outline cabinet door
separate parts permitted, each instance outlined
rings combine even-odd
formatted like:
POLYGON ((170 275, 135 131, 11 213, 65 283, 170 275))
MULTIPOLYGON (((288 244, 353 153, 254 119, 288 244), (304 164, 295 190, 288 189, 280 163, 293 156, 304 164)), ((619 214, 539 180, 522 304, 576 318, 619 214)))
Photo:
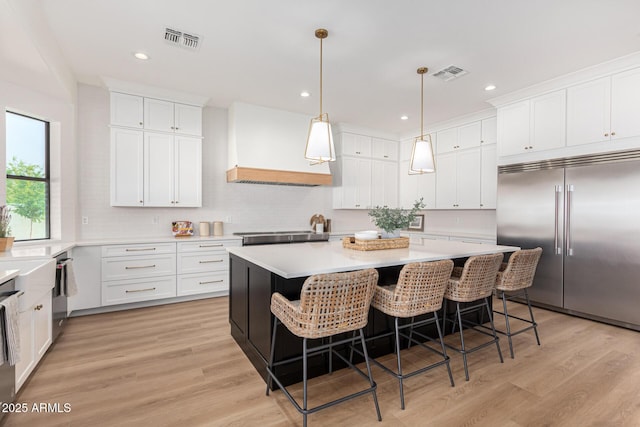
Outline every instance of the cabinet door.
POLYGON ((111 206, 143 206, 144 159, 143 152, 143 132, 139 131, 115 128, 111 128, 110 169, 110 192, 111 206))
POLYGON ((616 139, 630 137, 640 135, 640 122, 639 118, 640 104, 640 67, 629 71, 613 75, 611 80, 612 84, 611 95, 611 139, 616 139))
POLYGON ((370 193, 371 187, 371 160, 367 159, 354 158, 345 156, 342 160, 342 194, 343 200, 342 207, 348 209, 368 209, 371 205, 371 197, 370 193))
POLYGON ((342 155, 365 157, 371 157, 371 137, 362 135, 347 133, 342 133, 341 136, 342 155))
POLYGON ((530 99, 531 118, 530 127, 530 144, 527 150, 537 152, 552 149, 564 147, 566 142, 566 91, 565 89, 541 96, 530 99))
POLYGON ((450 152, 458 148, 458 127, 449 129, 437 132, 437 141, 438 139, 437 152, 438 154, 443 153, 450 152))
POLYGON ((497 180, 497 151, 496 144, 484 145, 481 148, 481 153, 480 204, 480 208, 485 209, 496 209, 497 180))
POLYGON ((611 77, 606 77, 568 88, 567 93, 567 145, 570 146, 605 141, 610 139, 611 124, 610 120, 611 108, 611 77))
POLYGON ((372 138, 372 157, 376 159, 387 160, 398 160, 398 143, 394 141, 384 139, 376 138, 372 138))
POLYGON ((372 167, 371 192, 371 206, 387 206, 391 208, 396 208, 398 204, 398 164, 395 162, 391 162, 379 160, 372 160, 372 167))
POLYGON ((202 207, 202 141, 197 138, 180 137, 176 135, 175 140, 175 187, 174 199, 176 207, 202 207))
POLYGON ((70 311, 95 308, 100 307, 101 303, 101 246, 79 246, 74 248, 71 255, 74 260, 74 271, 76 280, 80 287, 79 292, 75 295, 68 297, 68 303, 70 311))
POLYGON ((34 307, 33 318, 33 322, 34 346, 36 362, 39 361, 52 343, 52 292, 50 291, 42 297, 34 307))
POLYGON ((177 133, 190 135, 201 136, 202 132, 202 108, 195 106, 176 103, 174 106, 174 111, 175 115, 174 120, 175 132, 177 133))
POLYGON ((115 92, 111 92, 110 97, 110 122, 112 125, 136 128, 143 128, 143 105, 144 107, 143 97, 115 92))
POLYGON ((20 349, 20 359, 15 366, 15 371, 16 393, 28 377, 35 365, 35 354, 33 342, 33 310, 30 308, 25 311, 19 313, 19 319, 20 349))
POLYGON ((496 117, 490 117, 492 118, 485 119, 481 121, 481 142, 483 145, 496 144, 497 142, 497 126, 496 117))
POLYGON ((398 184, 399 182, 399 198, 398 203, 399 207, 406 208, 410 208, 418 196, 419 178, 422 175, 408 173, 410 160, 405 160, 400 162, 398 184))
POLYGON ((174 132, 174 103, 166 101, 149 98, 144 98, 144 125, 145 129, 167 132, 174 132))
POLYGON ((480 146, 482 138, 482 131, 481 122, 477 121, 465 125, 458 128, 458 149, 464 149, 469 148, 476 147, 480 146))
POLYGON ((456 158, 456 152, 438 155, 436 161, 436 209, 454 209, 457 203, 456 184, 456 167, 457 163, 456 158))
POLYGON ((498 152, 499 156, 506 156, 519 154, 527 152, 530 144, 530 130, 529 126, 530 116, 530 105, 528 100, 498 108, 497 113, 497 124, 498 152))
POLYGON ((151 133, 145 132, 144 139, 144 163, 145 167, 144 198, 144 206, 148 206, 167 207, 175 205, 174 192, 174 139, 173 135, 151 133))
POLYGON ((415 198, 409 202, 406 206, 408 208, 412 207, 415 201, 422 198, 425 205, 425 209, 436 209, 436 173, 426 173, 417 175, 418 187, 418 192, 415 198))
POLYGON ((456 191, 457 197, 456 208, 463 209, 480 209, 480 187, 481 171, 480 167, 481 163, 480 152, 480 148, 475 148, 457 152, 456 179, 456 191))

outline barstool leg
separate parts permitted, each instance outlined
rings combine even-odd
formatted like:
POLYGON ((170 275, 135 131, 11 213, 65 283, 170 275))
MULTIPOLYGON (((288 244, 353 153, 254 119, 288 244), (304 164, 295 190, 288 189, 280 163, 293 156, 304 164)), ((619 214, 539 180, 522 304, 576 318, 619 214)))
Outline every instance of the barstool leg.
MULTIPOLYGON (((375 383, 373 380, 368 354, 367 348, 362 329, 359 330, 361 344, 363 348, 363 352, 368 375, 371 387, 375 387, 375 383)), ((382 419, 379 407, 376 391, 374 388, 372 392, 375 407, 377 415, 378 421, 382 421, 382 419)))
POLYGON ((451 369, 450 366, 450 361, 447 355, 445 346, 443 340, 442 332, 439 324, 439 320, 437 314, 437 312, 434 312, 435 323, 437 328, 439 338, 444 358, 446 362, 446 366, 448 371, 448 373, 450 380, 451 386, 454 387, 454 382, 451 369))
POLYGON ((539 344, 540 346, 540 342, 537 329, 537 323, 535 322, 533 314, 532 309, 526 288, 525 287, 524 292, 524 293, 527 303, 534 331, 538 346, 539 344))
MULTIPOLYGON (((462 322, 460 310, 460 303, 456 301, 456 311, 457 319, 460 325, 460 331, 461 349, 461 353, 463 357, 463 361, 465 373, 465 377, 466 381, 469 381, 468 367, 467 362, 467 356, 465 348, 463 333, 462 322)), ((454 329, 455 327, 455 321, 454 323, 454 329)))
MULTIPOLYGON (((268 365, 269 371, 273 371, 273 362, 275 350, 276 332, 278 319, 274 315, 273 329, 269 361, 268 365)), ((269 396, 270 389, 272 385, 272 375, 268 372, 266 395, 269 396)))
POLYGON ((405 408, 403 388, 403 379, 401 362, 399 332, 398 317, 394 317, 395 331, 395 335, 397 359, 398 372, 397 377, 399 381, 401 408, 403 411, 405 408))
POLYGON ((303 338, 303 427, 307 427, 307 367, 307 338, 303 338))
POLYGON ((442 327, 442 331, 446 331, 447 312, 447 300, 445 299, 443 299, 443 308, 442 306, 443 312, 442 327))
POLYGON ((415 316, 414 315, 411 319, 411 324, 409 332, 409 339, 407 347, 408 350, 411 346, 412 342, 413 326, 415 318, 415 316))
POLYGON ((503 363, 503 359, 499 343, 499 339, 496 332, 491 312, 488 301, 488 297, 484 297, 484 304, 486 308, 490 323, 493 336, 495 340, 496 345, 500 360, 501 363, 503 363))
POLYGON ((510 355, 513 360, 514 358, 514 352, 512 342, 511 332, 510 328, 509 317, 507 309, 507 305, 506 296, 504 291, 501 292, 503 303, 503 308, 506 326, 506 333, 508 340, 510 351, 510 355))
POLYGON ((333 336, 329 336, 329 349, 328 353, 329 357, 329 374, 332 374, 332 340, 333 336))

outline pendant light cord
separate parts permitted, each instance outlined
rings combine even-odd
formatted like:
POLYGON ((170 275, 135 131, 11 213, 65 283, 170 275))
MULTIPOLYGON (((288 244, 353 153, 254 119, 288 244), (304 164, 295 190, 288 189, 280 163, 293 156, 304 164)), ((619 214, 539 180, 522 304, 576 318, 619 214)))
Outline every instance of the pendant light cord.
POLYGON ((423 129, 424 111, 424 99, 423 101, 424 95, 424 74, 421 74, 421 131, 420 138, 422 139, 424 135, 423 129))
POLYGON ((323 81, 323 38, 320 38, 320 94, 319 98, 320 102, 320 117, 322 114, 323 107, 322 103, 323 81))

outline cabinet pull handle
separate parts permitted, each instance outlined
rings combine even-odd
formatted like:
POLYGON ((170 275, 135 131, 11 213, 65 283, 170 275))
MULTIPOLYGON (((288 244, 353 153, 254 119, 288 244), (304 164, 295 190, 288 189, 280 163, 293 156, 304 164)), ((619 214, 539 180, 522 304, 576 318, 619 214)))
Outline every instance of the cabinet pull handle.
POLYGON ((615 136, 617 134, 615 132, 611 132, 611 136, 615 136))
POLYGON ((156 267, 155 263, 154 265, 136 266, 125 266, 125 269, 137 269, 152 268, 156 267))
POLYGON ((34 310, 38 311, 42 309, 43 307, 43 305, 42 304, 38 304, 38 305, 34 307, 34 310))
POLYGON ((152 288, 139 289, 131 290, 125 290, 125 293, 132 293, 141 292, 152 291, 156 290, 156 287, 152 287, 152 288))
POLYGON ((605 133, 604 136, 607 137, 609 136, 609 133, 605 133))
POLYGON ((217 259, 219 260, 209 260, 199 261, 200 264, 211 263, 216 263, 225 261, 222 259, 217 259))
POLYGON ((139 122, 139 125, 142 126, 143 126, 143 122, 139 122))
POLYGON ((154 247, 152 248, 126 248, 125 251, 128 252, 146 251, 154 251, 157 249, 154 247))
POLYGON ((171 129, 174 130, 175 130, 175 127, 171 126, 171 129))
POLYGON ((354 152, 357 154, 361 154, 361 152, 359 151, 354 152))
POLYGON ((386 158, 390 157, 387 155, 382 156, 385 158, 386 158))
POLYGON ((211 244, 209 245, 199 245, 200 248, 217 247, 221 247, 225 245, 221 244, 211 244))
POLYGON ((225 281, 222 279, 218 279, 220 280, 204 281, 199 282, 200 285, 202 285, 214 283, 219 283, 225 281))
POLYGON ((139 200, 139 203, 143 203, 143 200, 139 200))

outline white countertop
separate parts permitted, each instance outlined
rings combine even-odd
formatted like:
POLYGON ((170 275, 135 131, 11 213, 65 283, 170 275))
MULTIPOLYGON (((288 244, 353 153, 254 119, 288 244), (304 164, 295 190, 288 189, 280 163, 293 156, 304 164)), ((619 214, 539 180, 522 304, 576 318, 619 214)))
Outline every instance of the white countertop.
POLYGON ((19 272, 19 270, 15 269, 11 270, 0 270, 0 283, 3 283, 14 278, 18 276, 19 272))
POLYGON ((408 263, 460 258, 502 252, 513 252, 520 247, 484 244, 468 243, 456 241, 430 241, 422 245, 412 245, 408 248, 370 251, 360 251, 343 248, 341 240, 332 242, 316 242, 295 244, 263 245, 227 248, 229 252, 287 279, 308 276, 315 274, 330 273, 407 264, 408 263))

